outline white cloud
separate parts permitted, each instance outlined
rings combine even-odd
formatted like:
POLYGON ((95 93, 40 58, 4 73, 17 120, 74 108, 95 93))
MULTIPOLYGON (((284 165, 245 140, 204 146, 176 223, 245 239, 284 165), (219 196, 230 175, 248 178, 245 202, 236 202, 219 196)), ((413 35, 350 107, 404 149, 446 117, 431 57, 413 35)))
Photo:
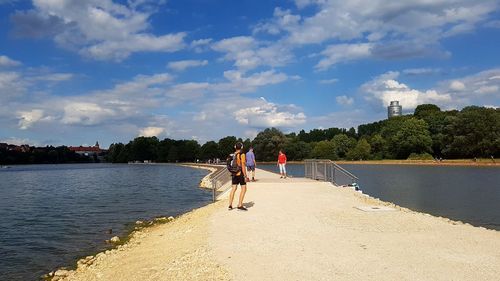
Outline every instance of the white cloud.
POLYGON ((428 75, 437 74, 441 72, 441 69, 437 68, 412 68, 410 69, 405 69, 401 72, 406 75, 413 76, 424 75, 428 75))
POLYGON ((225 71, 224 76, 229 82, 217 84, 213 85, 213 90, 218 93, 244 93, 253 92, 259 87, 265 86, 267 85, 278 84, 287 80, 288 76, 283 73, 277 73, 276 71, 272 70, 255 73, 249 76, 244 76, 244 72, 232 70, 230 71, 225 71))
POLYGON ((16 61, 4 55, 0 55, 0 67, 12 67, 21 65, 22 64, 18 61, 16 61))
POLYGON ((359 44, 346 44, 330 45, 320 53, 325 57, 321 59, 315 67, 318 70, 323 71, 338 63, 366 58, 371 57, 372 53, 373 44, 369 43, 363 43, 359 44))
POLYGON ((487 94, 498 93, 499 91, 499 86, 497 85, 491 85, 489 86, 481 86, 479 89, 475 90, 475 93, 482 94, 487 94))
POLYGON ((449 91, 459 100, 464 104, 477 104, 481 105, 488 104, 493 104, 497 103, 496 99, 500 96, 500 69, 498 68, 487 70, 474 74, 449 81, 443 81, 439 83, 440 87, 443 91, 449 91))
MULTIPOLYGON (((444 38, 473 31, 492 16, 498 5, 496 0, 471 1, 467 0, 443 0, 435 1, 421 0, 409 1, 387 0, 369 0, 349 1, 327 0, 296 0, 295 4, 299 9, 296 13, 276 7, 272 19, 261 22, 253 29, 254 33, 264 32, 279 37, 279 42, 289 48, 295 48, 305 45, 320 45, 334 41, 336 46, 344 46, 344 50, 333 47, 328 48, 321 54, 325 57, 315 66, 319 70, 324 70, 337 63, 373 57, 383 59, 399 59, 420 57, 447 58, 452 54, 442 48, 440 41, 444 38), (303 12, 301 9, 311 5, 312 14, 303 12), (348 55, 345 59, 343 54, 348 55)), ((497 23, 492 21, 489 25, 496 27, 497 23)))
POLYGON ((332 79, 320 80, 320 83, 323 84, 334 84, 338 82, 339 80, 335 78, 332 79))
POLYGON ((417 105, 427 103, 440 104, 438 105, 444 104, 449 105, 452 101, 451 94, 445 93, 440 94, 435 90, 420 91, 415 89, 412 89, 407 85, 396 80, 399 76, 399 72, 389 72, 375 78, 373 80, 366 83, 361 86, 361 91, 366 94, 365 98, 370 101, 375 101, 384 109, 389 105, 390 101, 398 100, 404 109, 414 109, 417 105))
POLYGON ((18 125, 21 130, 25 130, 31 127, 36 123, 40 121, 50 120, 51 118, 52 117, 45 116, 45 114, 43 110, 39 109, 34 109, 30 111, 21 111, 17 113, 19 121, 18 125))
POLYGON ((218 52, 225 53, 223 59, 227 61, 234 61, 234 66, 241 70, 245 71, 250 70, 263 65, 275 67, 285 65, 292 60, 293 57, 289 48, 284 45, 278 43, 272 44, 264 44, 249 36, 239 36, 221 40, 212 44, 212 49, 218 52))
POLYGON ((449 85, 450 90, 455 91, 461 91, 465 90, 465 85, 461 81, 455 80, 453 81, 451 81, 450 86, 449 85))
POLYGON ((14 98, 17 98, 23 95, 26 91, 28 84, 23 78, 21 74, 17 72, 0 72, 0 102, 5 102, 14 98))
POLYGON ((8 137, 10 138, 6 138, 0 139, 0 143, 5 143, 15 145, 27 145, 36 146, 40 146, 38 142, 31 140, 27 138, 22 138, 12 137, 8 137))
POLYGON ((187 69, 188 68, 196 67, 200 66, 204 66, 208 64, 208 61, 206 60, 183 60, 181 61, 169 62, 168 65, 169 68, 176 71, 183 71, 187 69))
POLYGON ((344 95, 336 97, 336 99, 337 103, 345 106, 352 105, 354 103, 354 99, 352 97, 348 97, 344 95))
POLYGON ((269 127, 288 128, 303 124, 306 122, 306 115, 302 112, 295 113, 284 110, 275 104, 260 99, 259 105, 240 109, 234 113, 234 116, 239 123, 254 128, 265 128, 269 127))
POLYGON ((145 127, 147 128, 142 128, 139 133, 139 136, 150 137, 156 136, 157 137, 162 134, 165 130, 164 128, 158 127, 145 127))
POLYGON ((142 8, 143 5, 159 5, 158 3, 154 4, 150 1, 136 1, 123 4, 109 0, 71 1, 33 0, 34 10, 17 12, 12 18, 18 36, 50 36, 62 47, 74 50, 78 50, 80 54, 90 57, 94 59, 119 61, 124 59, 134 52, 175 52, 185 47, 184 38, 186 34, 182 32, 172 34, 156 35, 147 32, 150 27, 149 18, 155 9, 142 8))
POLYGON ((85 102, 69 102, 64 108, 64 116, 61 121, 65 124, 74 125, 96 125, 102 123, 106 118, 116 116, 117 112, 112 109, 103 107, 95 103, 85 102))

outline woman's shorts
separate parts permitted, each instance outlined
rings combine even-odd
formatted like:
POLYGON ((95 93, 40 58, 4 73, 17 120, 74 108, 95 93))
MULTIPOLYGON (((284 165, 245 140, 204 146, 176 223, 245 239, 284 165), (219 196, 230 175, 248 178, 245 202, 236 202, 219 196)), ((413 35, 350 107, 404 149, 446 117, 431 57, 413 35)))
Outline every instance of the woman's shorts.
POLYGON ((248 166, 247 164, 247 171, 255 171, 255 166, 248 166))
POLYGON ((232 185, 237 185, 239 184, 243 186, 244 185, 246 185, 246 181, 244 176, 242 172, 241 175, 235 176, 233 174, 232 179, 232 185))

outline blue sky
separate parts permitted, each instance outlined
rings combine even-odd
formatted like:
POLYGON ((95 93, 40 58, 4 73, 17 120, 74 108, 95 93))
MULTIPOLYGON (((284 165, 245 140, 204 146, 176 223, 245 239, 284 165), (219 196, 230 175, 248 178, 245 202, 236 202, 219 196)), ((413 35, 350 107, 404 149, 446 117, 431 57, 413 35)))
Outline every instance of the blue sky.
POLYGON ((258 131, 268 127, 277 127, 286 132, 333 127, 352 127, 386 118, 386 107, 390 100, 399 100, 407 114, 419 104, 434 103, 444 109, 459 109, 468 105, 500 107, 500 1, 436 0, 393 1, 389 0, 364 0, 348 1, 326 0, 237 1, 223 0, 120 0, 0 0, 0 142, 39 145, 87 145, 98 141, 104 146, 117 142, 127 142, 137 136, 156 136, 160 138, 195 139, 202 143, 229 135, 252 139, 258 131))

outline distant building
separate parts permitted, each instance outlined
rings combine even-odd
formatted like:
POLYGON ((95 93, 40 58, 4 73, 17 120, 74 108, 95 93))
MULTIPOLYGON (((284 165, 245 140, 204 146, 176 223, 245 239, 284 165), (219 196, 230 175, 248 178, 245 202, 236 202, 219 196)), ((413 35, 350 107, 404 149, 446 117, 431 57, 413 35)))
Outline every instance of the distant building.
POLYGON ((401 116, 402 114, 402 107, 403 106, 399 105, 399 101, 391 101, 389 106, 388 107, 388 118, 394 117, 397 116, 401 116))
POLYGON ((96 144, 93 146, 83 146, 75 147, 71 146, 67 148, 70 148, 68 149, 82 155, 89 156, 94 154, 98 155, 100 153, 106 151, 99 147, 99 143, 97 141, 96 144))

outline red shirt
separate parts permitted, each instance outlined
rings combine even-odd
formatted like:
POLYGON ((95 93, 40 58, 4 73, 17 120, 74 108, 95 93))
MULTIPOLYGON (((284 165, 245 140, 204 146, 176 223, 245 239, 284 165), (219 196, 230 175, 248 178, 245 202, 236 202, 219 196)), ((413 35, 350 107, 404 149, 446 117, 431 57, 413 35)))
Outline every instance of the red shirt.
POLYGON ((278 162, 279 164, 283 164, 286 163, 287 159, 285 154, 280 154, 278 157, 278 162))

